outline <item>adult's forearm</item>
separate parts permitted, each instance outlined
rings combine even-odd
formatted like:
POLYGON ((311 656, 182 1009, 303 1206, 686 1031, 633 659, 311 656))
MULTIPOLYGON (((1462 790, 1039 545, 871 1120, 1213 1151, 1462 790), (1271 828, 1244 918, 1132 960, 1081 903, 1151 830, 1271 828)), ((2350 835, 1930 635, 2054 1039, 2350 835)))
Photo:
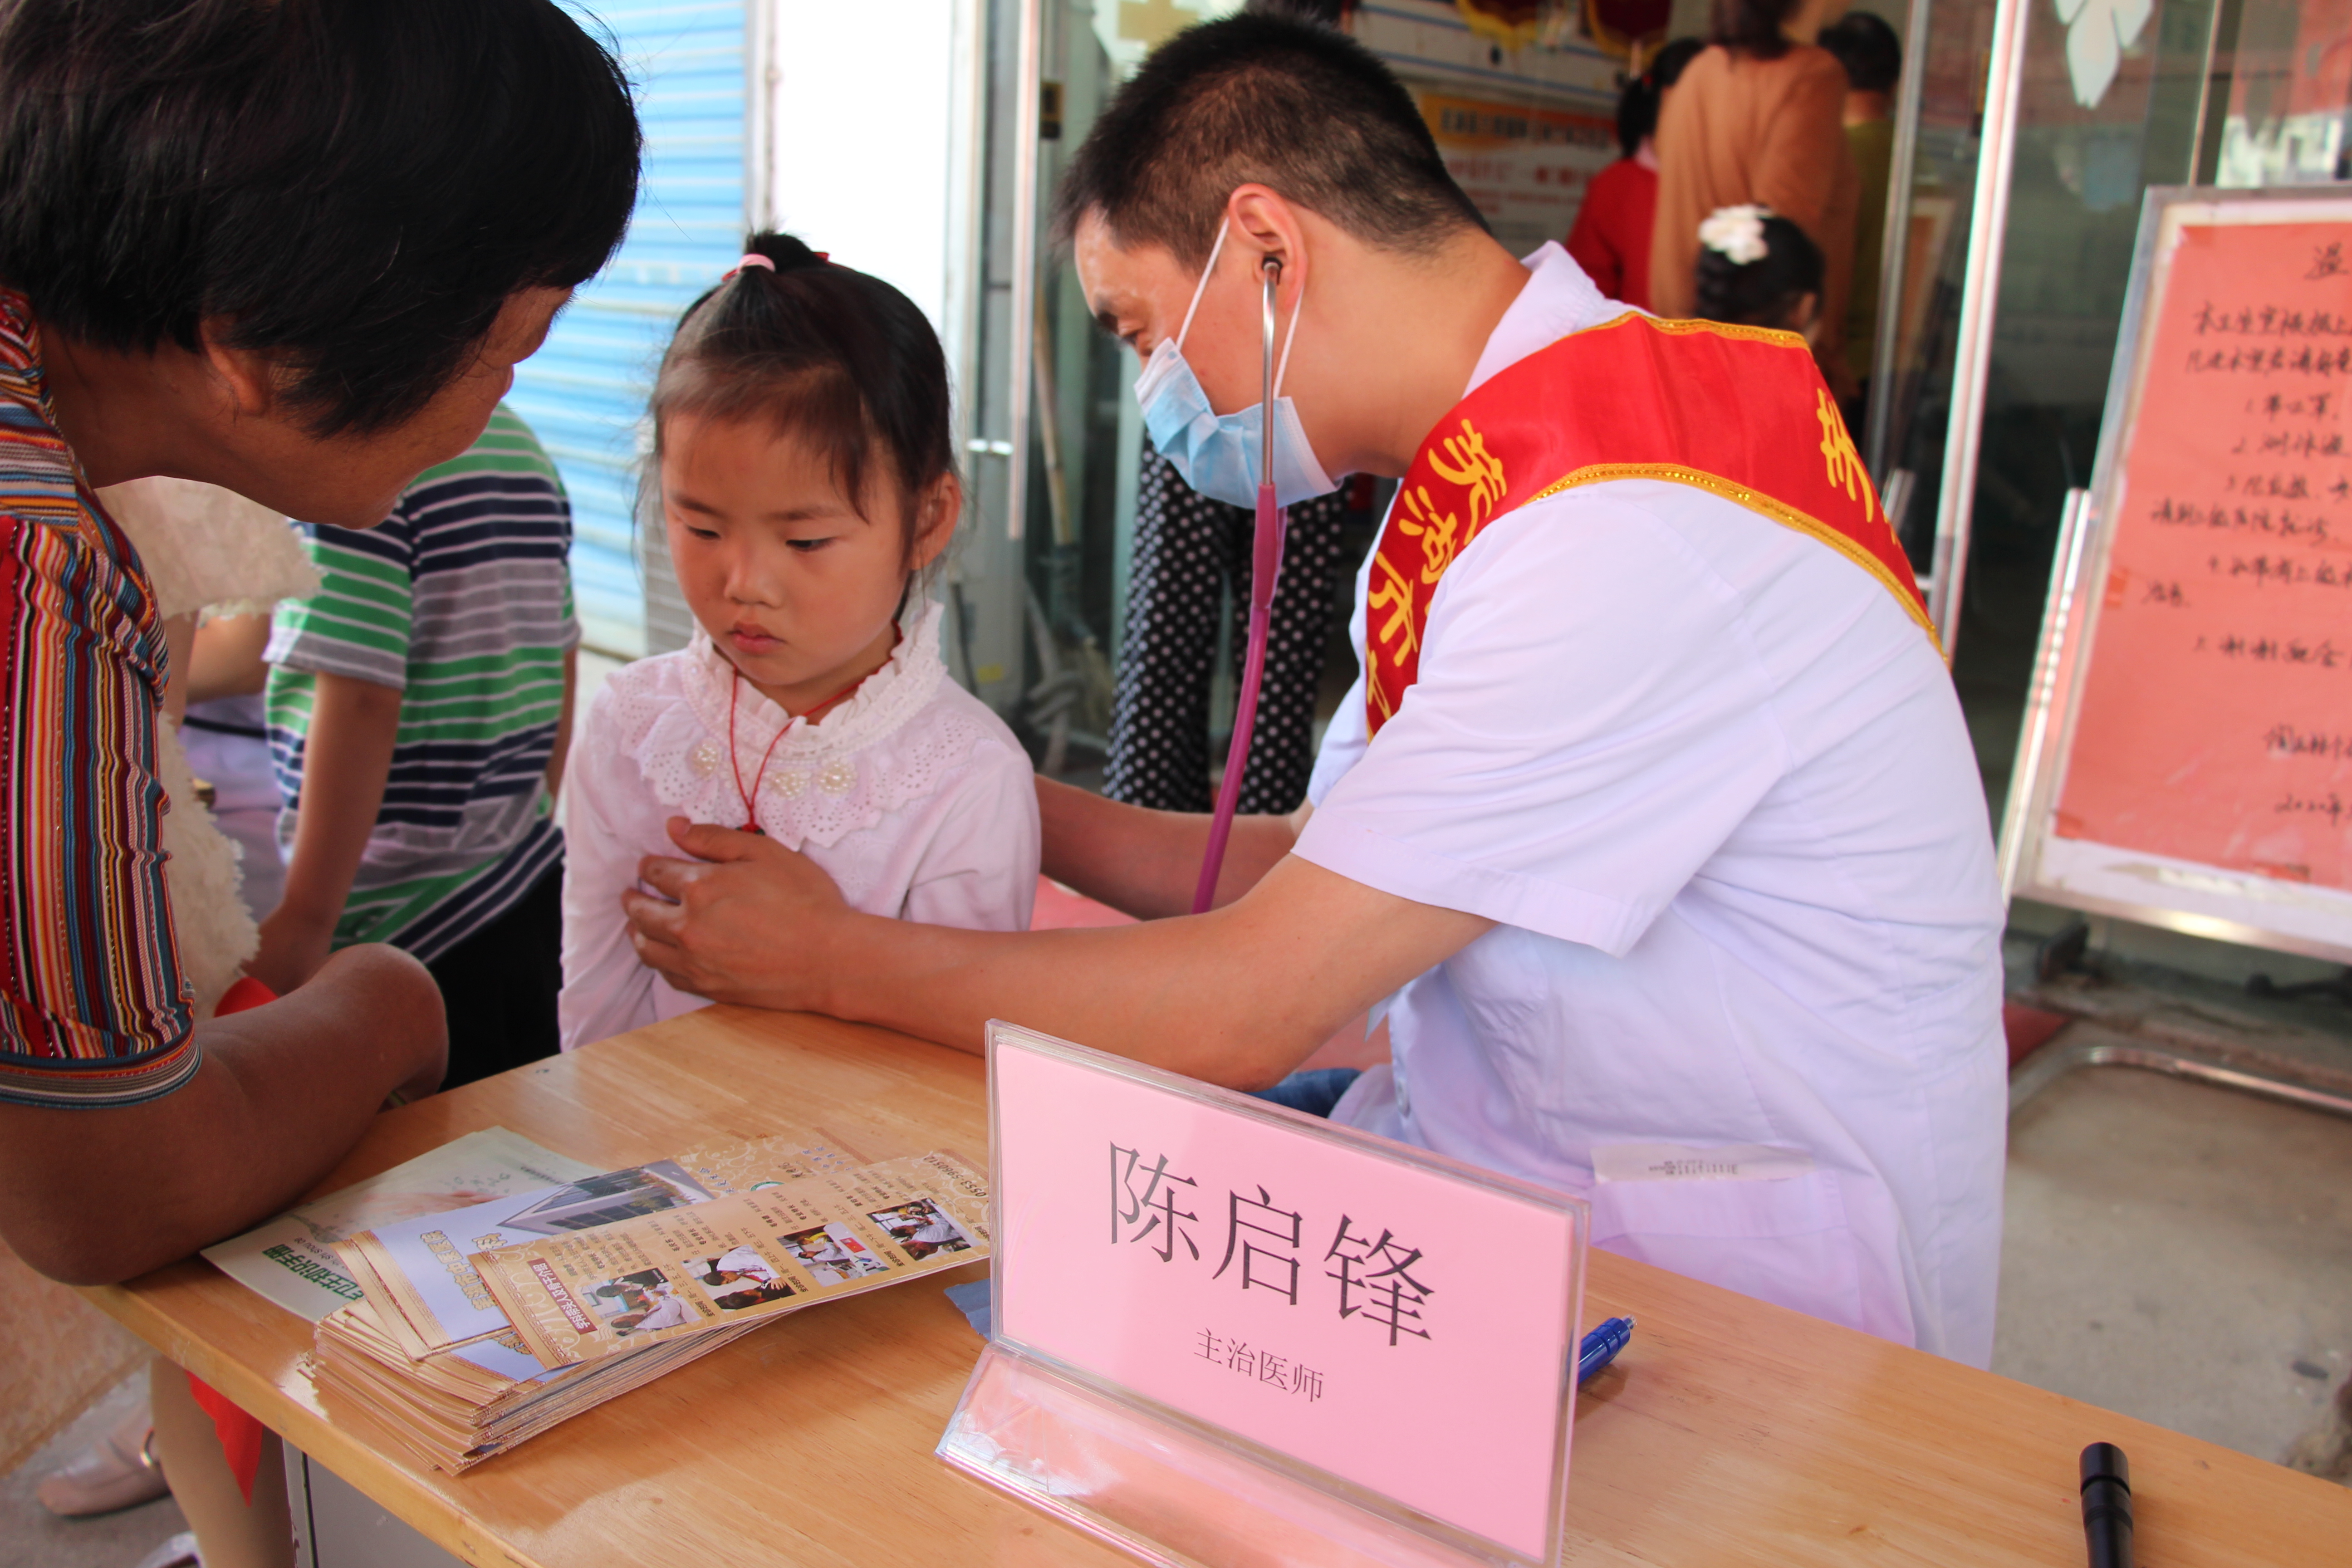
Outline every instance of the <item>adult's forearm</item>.
POLYGON ((187 1086, 156 1101, 107 1110, 60 1110, 0 1104, 0 1236, 36 1269, 72 1284, 112 1283, 170 1262, 280 1211, 327 1174, 360 1138, 385 1099, 397 1089, 421 1093, 439 1081, 446 1049, 439 993, 420 964, 392 949, 364 945, 340 952, 303 988, 270 1005, 198 1026, 205 1064, 187 1086))
POLYGON ((1307 988, 1261 984, 1291 962, 1278 950, 1265 953, 1267 971, 1236 973, 1234 953, 1254 942, 1229 926, 1234 913, 1108 929, 1015 933, 971 931, 861 916, 833 931, 827 994, 817 1009, 974 1051, 982 1049, 986 1022, 998 1017, 1227 1087, 1255 1089, 1280 1079, 1347 1020, 1343 1005, 1318 1003, 1307 988))
POLYGON ((977 1051, 988 1019, 1000 1018, 1231 1088, 1259 1089, 1289 1072, 1367 1005, 1491 928, 1482 918, 1397 899, 1294 858, 1280 863, 1245 899, 1205 916, 1107 929, 1021 933, 976 933, 864 916, 827 922, 814 931, 824 950, 802 973, 819 976, 819 993, 767 998, 769 1005, 814 1008, 977 1051))
MULTIPOLYGON (((1115 802, 1055 781, 1039 778, 1037 787, 1043 837, 1043 868, 1047 876, 1141 921, 1190 913, 1212 822, 1207 815, 1160 811, 1115 802)), ((1217 888, 1216 907, 1226 907, 1250 890, 1290 851, 1297 836, 1291 818, 1255 816, 1236 817, 1217 888)))

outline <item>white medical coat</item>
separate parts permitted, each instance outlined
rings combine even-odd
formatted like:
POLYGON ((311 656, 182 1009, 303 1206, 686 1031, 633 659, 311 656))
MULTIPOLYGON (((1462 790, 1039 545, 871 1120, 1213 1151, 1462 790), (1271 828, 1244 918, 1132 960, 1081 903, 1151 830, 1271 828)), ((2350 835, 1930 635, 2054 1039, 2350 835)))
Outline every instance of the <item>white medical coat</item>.
MULTIPOLYGON (((1811 537, 1694 487, 1644 480, 1590 485, 1505 514, 1464 550, 1433 595, 1414 687, 1368 745, 1360 675, 1321 747, 1298 855, 1361 884, 1501 922, 1384 1004, 1395 1062, 1358 1082, 1335 1119, 1590 1197, 1600 1247, 1980 1366, 1990 1357, 2000 1223, 2006 1063, 2000 1022, 2001 908, 1978 768, 1949 677, 1933 643, 1883 584, 1811 537), (1785 1151, 1768 1180, 1596 1179, 1596 1168, 1624 1173, 1623 1146, 1660 1143, 1714 1150, 1759 1144, 1785 1151)), ((1471 386, 1562 335, 1619 313, 1556 244, 1529 257, 1530 281, 1492 335, 1471 386)), ((1360 581, 1352 637, 1365 646, 1360 581)))

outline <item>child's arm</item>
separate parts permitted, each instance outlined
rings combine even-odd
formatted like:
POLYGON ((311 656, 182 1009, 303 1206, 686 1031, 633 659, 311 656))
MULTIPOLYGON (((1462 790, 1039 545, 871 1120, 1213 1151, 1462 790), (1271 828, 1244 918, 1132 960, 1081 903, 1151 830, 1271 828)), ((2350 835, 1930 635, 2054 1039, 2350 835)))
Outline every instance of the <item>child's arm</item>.
POLYGON ((164 624, 166 645, 166 684, 163 712, 175 725, 182 721, 190 696, 189 674, 196 637, 196 616, 192 613, 168 618, 164 624))
POLYGON ((655 973, 638 961, 621 905, 621 893, 635 887, 638 858, 667 842, 661 825, 668 811, 615 770, 634 770, 613 731, 610 710, 601 693, 584 720, 561 788, 565 842, 562 952, 563 984, 557 1001, 561 1045, 565 1051, 656 1021, 655 973))
POLYGON ((380 809, 387 783, 404 699, 402 690, 346 676, 320 672, 304 752, 303 781, 284 892, 279 907, 260 923, 260 949, 247 969, 282 996, 302 984, 323 963, 380 809))
POLYGON ((970 930, 1026 931, 1033 912, 1040 862, 1040 828, 1034 773, 1025 755, 992 739, 978 743, 962 778, 950 784, 950 796, 919 864, 901 917, 908 921, 970 930))
POLYGON ((565 776, 567 760, 572 737, 577 686, 578 653, 575 647, 564 650, 562 704, 552 749, 545 774, 545 786, 551 801, 557 800, 565 776))
POLYGON ((263 657, 271 632, 271 618, 268 614, 217 616, 196 630, 188 663, 188 701, 204 702, 223 698, 260 694, 265 689, 268 668, 263 657))

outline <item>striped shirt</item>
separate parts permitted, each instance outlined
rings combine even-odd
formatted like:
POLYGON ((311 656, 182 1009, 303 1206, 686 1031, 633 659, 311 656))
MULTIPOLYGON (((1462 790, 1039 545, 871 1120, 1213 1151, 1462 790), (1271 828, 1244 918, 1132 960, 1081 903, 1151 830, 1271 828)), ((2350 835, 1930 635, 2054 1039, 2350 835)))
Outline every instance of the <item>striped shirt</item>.
POLYGON ((156 774, 156 725, 167 666, 162 622, 135 550, 99 505, 56 425, 39 358, 37 329, 23 296, 0 289, 0 979, 8 1005, 0 1011, 0 1100, 54 1106, 110 1106, 153 1099, 183 1086, 200 1066, 165 889, 159 821, 167 803, 156 774))
POLYGON ((317 674, 329 672, 401 690, 404 695, 385 795, 332 942, 391 942, 428 963, 499 917, 562 861, 562 842, 543 784, 562 714, 564 656, 579 643, 566 560, 572 531, 570 505, 555 469, 530 429, 502 405, 471 450, 414 480, 385 523, 366 531, 301 525, 325 588, 316 597, 278 606, 268 647, 268 721, 285 811, 279 841, 291 849, 317 674))

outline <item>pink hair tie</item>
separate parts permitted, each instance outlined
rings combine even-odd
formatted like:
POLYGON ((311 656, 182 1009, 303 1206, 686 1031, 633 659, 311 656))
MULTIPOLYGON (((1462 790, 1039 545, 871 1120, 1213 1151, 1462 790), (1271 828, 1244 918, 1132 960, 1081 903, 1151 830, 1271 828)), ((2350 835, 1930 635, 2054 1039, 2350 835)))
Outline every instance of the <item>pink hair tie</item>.
POLYGON ((774 262, 764 256, 754 253, 747 253, 740 258, 737 266, 723 275, 722 281, 732 280, 747 267, 756 267, 762 268, 773 273, 776 269, 774 262))

